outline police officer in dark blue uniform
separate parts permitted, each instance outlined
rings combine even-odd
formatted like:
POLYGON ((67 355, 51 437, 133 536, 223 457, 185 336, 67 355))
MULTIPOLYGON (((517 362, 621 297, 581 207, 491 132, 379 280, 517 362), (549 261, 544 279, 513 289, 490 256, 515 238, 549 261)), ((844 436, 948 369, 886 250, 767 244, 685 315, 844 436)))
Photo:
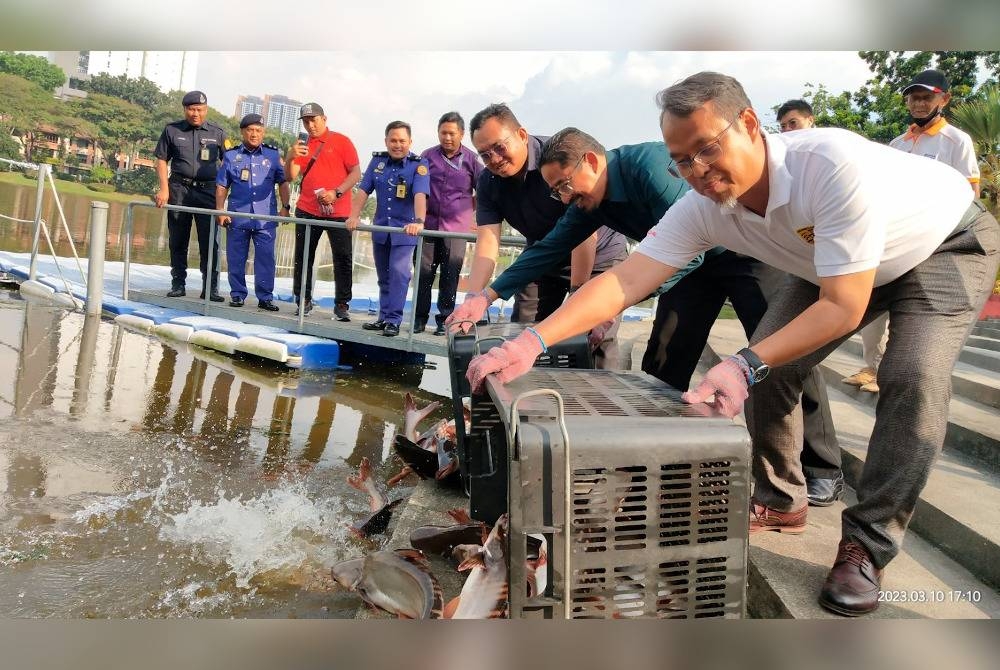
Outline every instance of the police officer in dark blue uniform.
MULTIPOLYGON (((214 196, 217 171, 224 149, 226 137, 224 129, 206 120, 208 108, 205 94, 199 91, 191 91, 183 97, 185 119, 165 126, 154 151, 159 187, 154 199, 158 208, 168 204, 211 209, 215 206, 214 196), (168 162, 170 171, 168 180, 168 162)), ((172 211, 168 211, 168 227, 172 284, 168 297, 184 296, 192 217, 197 227, 202 278, 201 298, 204 298, 211 219, 211 215, 172 211)), ((223 299, 218 293, 218 242, 216 239, 212 252, 211 300, 222 303, 223 299)))
MULTIPOLYGON (((229 195, 228 211, 275 215, 278 211, 274 187, 278 185, 282 200, 281 216, 289 216, 289 201, 290 191, 282 164, 280 151, 275 147, 263 143, 265 129, 262 115, 248 113, 240 122, 243 144, 224 153, 222 166, 217 175, 215 209, 225 210, 225 196, 229 195)), ((274 248, 278 222, 225 216, 218 216, 219 226, 228 227, 226 250, 229 270, 228 276, 231 296, 230 306, 241 307, 248 294, 245 275, 245 268, 251 239, 254 245, 254 287, 259 309, 275 312, 278 308, 273 302, 275 263, 274 248)))
POLYGON ((409 151, 412 143, 410 124, 400 121, 393 121, 387 125, 385 133, 386 152, 375 152, 360 182, 352 203, 351 215, 346 222, 348 230, 357 229, 361 210, 371 192, 376 192, 376 209, 373 225, 401 228, 403 233, 373 232, 373 252, 380 290, 379 319, 361 326, 367 330, 380 330, 385 337, 398 336, 406 296, 414 265, 413 254, 419 232, 423 229, 428 195, 430 191, 429 167, 427 160, 409 151))

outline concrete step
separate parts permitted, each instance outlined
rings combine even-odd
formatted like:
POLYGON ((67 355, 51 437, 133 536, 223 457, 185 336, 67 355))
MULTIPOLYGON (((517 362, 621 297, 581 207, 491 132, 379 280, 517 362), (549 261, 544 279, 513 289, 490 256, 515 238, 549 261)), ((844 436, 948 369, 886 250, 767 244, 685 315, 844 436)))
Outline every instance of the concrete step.
MULTIPOLYGON (((846 504, 841 502, 826 508, 810 508, 806 532, 797 536, 768 532, 755 534, 750 541, 748 587, 748 615, 757 618, 827 619, 840 617, 821 608, 817 602, 818 595, 835 556, 840 537, 840 515, 846 504)), ((885 568, 882 583, 884 601, 868 618, 885 619, 908 618, 1000 618, 1000 595, 916 534, 910 533, 905 539, 901 553, 885 568)), ((849 490, 845 501, 854 502, 853 491, 849 490)))
POLYGON ((995 351, 1000 351, 1000 339, 984 336, 971 335, 967 341, 968 345, 984 349, 987 349, 995 351))
POLYGON ((1000 324, 995 325, 991 323, 981 322, 974 326, 972 332, 973 335, 995 338, 1000 338, 1000 324))
MULTIPOLYGON (((976 366, 988 371, 1000 372, 1000 352, 987 348, 976 347, 971 343, 967 342, 959 356, 959 361, 967 364, 976 366)), ((860 358, 863 354, 863 346, 860 336, 856 335, 842 344, 840 348, 860 358)))
MULTIPOLYGON (((962 452, 970 447, 962 444, 958 432, 965 431, 967 439, 982 446, 992 443, 995 447, 1000 439, 1000 422, 995 409, 953 397, 946 447, 939 458, 920 497, 911 528, 995 589, 1000 587, 1000 475, 988 462, 962 452)), ((840 378, 859 368, 860 359, 838 349, 821 365, 827 380, 834 420, 844 456, 844 469, 852 485, 858 479, 874 420, 875 395, 853 390, 854 396, 841 391, 853 388, 839 383, 840 378)), ((746 343, 740 327, 718 321, 713 329, 709 345, 721 352, 735 351, 746 343)))

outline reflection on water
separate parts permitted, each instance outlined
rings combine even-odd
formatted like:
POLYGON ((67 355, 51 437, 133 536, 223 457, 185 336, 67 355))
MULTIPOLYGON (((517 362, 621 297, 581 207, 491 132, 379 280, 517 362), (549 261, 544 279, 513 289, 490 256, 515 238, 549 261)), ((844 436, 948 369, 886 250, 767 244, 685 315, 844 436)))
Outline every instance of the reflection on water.
POLYGON ((19 617, 352 616, 357 601, 331 585, 325 565, 370 549, 350 537, 345 528, 367 511, 367 503, 344 480, 363 455, 381 465, 377 475, 385 479, 399 467, 389 457, 389 442, 402 419, 401 392, 417 391, 424 403, 447 392, 443 371, 419 368, 366 369, 348 373, 305 373, 228 357, 185 345, 169 345, 102 320, 18 300, 14 294, 0 292, 0 614, 19 617))

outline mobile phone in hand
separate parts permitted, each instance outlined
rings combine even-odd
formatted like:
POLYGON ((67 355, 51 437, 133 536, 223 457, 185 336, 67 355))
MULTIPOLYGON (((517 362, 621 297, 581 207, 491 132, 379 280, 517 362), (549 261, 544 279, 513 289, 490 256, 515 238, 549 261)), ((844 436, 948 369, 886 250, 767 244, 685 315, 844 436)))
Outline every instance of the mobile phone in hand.
POLYGON ((298 135, 298 141, 304 144, 308 144, 309 136, 310 135, 306 132, 300 132, 298 135))

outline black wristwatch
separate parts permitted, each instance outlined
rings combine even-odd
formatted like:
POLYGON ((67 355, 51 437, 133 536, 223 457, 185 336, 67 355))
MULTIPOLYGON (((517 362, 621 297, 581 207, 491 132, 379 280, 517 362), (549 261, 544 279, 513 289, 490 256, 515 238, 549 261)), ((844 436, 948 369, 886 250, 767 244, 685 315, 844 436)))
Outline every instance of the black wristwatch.
POLYGON ((771 368, 765 363, 749 348, 744 348, 736 353, 746 361, 750 369, 750 376, 748 380, 749 386, 752 386, 766 378, 771 368))
POLYGON ((338 199, 343 196, 344 192, 338 188, 339 189, 335 189, 335 194, 338 199))

